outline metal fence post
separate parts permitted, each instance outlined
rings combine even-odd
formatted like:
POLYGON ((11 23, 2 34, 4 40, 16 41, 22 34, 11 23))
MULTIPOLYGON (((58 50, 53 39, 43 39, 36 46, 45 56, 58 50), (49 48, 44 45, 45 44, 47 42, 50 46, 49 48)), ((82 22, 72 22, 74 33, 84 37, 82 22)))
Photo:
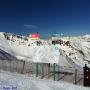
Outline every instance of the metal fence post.
POLYGON ((55 69, 55 62, 53 65, 53 72, 54 76, 53 78, 55 81, 55 72, 56 74, 55 69))
POLYGON ((77 69, 75 69, 75 84, 77 84, 77 69))
POLYGON ((38 63, 36 63, 36 77, 38 77, 38 63))
POLYGON ((50 62, 48 65, 48 78, 50 78, 50 62))

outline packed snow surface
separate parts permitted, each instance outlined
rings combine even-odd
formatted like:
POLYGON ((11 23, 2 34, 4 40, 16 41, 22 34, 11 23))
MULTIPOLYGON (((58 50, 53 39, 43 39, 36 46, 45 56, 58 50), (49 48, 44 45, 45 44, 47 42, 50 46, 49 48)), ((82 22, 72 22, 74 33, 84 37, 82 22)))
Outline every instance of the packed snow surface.
POLYGON ((61 81, 59 82, 50 80, 46 81, 48 80, 41 80, 37 78, 37 79, 32 77, 32 78, 29 77, 25 75, 23 75, 12 73, 7 72, 3 71, 0 71, 0 90, 90 90, 90 88, 88 87, 77 86, 72 84, 66 83, 61 81))

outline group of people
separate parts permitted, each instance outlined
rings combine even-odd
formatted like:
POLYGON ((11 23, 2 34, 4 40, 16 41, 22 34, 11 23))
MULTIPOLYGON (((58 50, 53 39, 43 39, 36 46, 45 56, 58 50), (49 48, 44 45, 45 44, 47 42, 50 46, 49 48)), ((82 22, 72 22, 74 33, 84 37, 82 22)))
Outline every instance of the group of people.
POLYGON ((54 40, 53 39, 52 44, 56 45, 54 44, 59 44, 65 46, 71 46, 70 43, 70 41, 64 41, 60 39, 61 40, 54 40))

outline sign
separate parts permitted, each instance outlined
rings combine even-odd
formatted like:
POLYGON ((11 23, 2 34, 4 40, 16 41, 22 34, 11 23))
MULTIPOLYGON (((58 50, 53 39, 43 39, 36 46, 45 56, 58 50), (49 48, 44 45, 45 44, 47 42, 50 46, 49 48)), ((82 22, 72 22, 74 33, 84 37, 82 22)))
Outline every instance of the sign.
POLYGON ((32 38, 40 38, 40 34, 30 34, 29 37, 32 38))
POLYGON ((60 58, 60 48, 58 46, 54 45, 48 46, 50 45, 42 45, 44 46, 39 46, 35 48, 34 47, 33 54, 33 62, 38 63, 53 63, 51 64, 55 63, 58 63, 60 58))

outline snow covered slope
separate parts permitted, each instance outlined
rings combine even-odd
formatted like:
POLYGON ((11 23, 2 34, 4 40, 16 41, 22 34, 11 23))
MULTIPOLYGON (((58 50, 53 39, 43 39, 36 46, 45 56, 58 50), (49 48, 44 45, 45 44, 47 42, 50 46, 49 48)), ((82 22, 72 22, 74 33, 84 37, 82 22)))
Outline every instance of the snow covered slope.
POLYGON ((1 37, 0 35, 0 49, 14 56, 19 59, 30 59, 31 58, 31 54, 32 48, 27 46, 28 45, 24 45, 24 43, 29 44, 27 43, 29 42, 25 43, 27 42, 22 43, 24 42, 22 41, 26 41, 24 40, 21 41, 21 39, 19 39, 15 36, 13 36, 13 38, 10 39, 10 37, 12 37, 12 35, 9 36, 6 32, 5 36, 6 34, 8 38, 9 39, 5 38, 4 33, 0 33, 1 37))
POLYGON ((6 52, 0 49, 0 59, 3 60, 16 60, 17 58, 6 52))
MULTIPOLYGON (((31 43, 28 39, 30 38, 28 37, 22 36, 9 33, 7 33, 1 32, 0 35, 0 51, 1 53, 4 52, 2 55, 6 58, 4 59, 9 59, 9 58, 14 57, 20 60, 22 59, 28 61, 44 63, 56 63, 61 66, 71 67, 71 66, 77 69, 82 70, 85 64, 87 64, 90 68, 90 35, 81 36, 75 37, 61 37, 60 39, 64 41, 62 42, 68 41, 70 42, 70 46, 64 45, 65 44, 59 45, 60 44, 54 45, 53 45, 47 41, 43 40, 44 41, 48 43, 38 46, 37 47, 36 43, 31 43), (8 53, 9 57, 5 54, 4 53, 7 53, 8 53)), ((3 59, 2 56, 0 59, 3 59)), ((50 41, 51 43, 51 40, 50 41)))

